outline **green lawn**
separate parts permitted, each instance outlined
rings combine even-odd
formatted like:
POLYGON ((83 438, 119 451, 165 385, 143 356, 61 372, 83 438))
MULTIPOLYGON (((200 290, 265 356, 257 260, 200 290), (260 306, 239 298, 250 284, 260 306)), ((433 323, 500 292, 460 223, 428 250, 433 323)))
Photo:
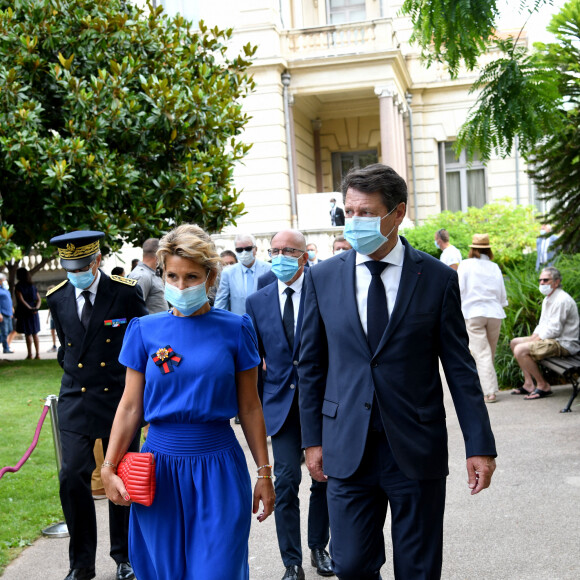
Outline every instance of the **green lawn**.
MULTIPOLYGON (((0 576, 11 559, 39 536, 42 528, 63 519, 58 492, 58 479, 49 412, 45 420, 37 447, 28 460, 17 473, 6 473, 0 481, 0 576)), ((54 394, 58 395, 62 371, 56 360, 25 360, 21 361, 0 361, 0 467, 16 465, 31 443, 47 395, 54 394)))

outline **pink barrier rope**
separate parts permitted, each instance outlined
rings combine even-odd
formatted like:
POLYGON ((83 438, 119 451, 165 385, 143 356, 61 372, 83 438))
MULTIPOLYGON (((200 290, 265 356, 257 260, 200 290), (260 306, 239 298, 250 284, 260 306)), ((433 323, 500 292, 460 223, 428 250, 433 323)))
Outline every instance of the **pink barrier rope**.
POLYGON ((28 459, 35 448, 36 447, 45 418, 49 409, 49 405, 45 405, 44 407, 37 425, 32 443, 26 452, 17 464, 13 467, 9 466, 3 467, 0 471, 0 480, 6 472, 17 472, 28 459))

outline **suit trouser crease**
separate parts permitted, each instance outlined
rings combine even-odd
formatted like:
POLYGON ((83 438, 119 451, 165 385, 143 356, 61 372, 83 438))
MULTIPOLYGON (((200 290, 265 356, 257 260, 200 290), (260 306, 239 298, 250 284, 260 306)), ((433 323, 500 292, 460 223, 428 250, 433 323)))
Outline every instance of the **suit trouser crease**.
MULTIPOLYGON (((302 475, 301 460, 302 455, 300 422, 296 394, 291 409, 283 426, 276 434, 271 437, 274 462, 275 486, 276 495, 275 512, 276 530, 281 557, 285 566, 302 565, 302 556, 300 526, 300 516, 299 487, 302 475)), ((308 545, 310 549, 325 548, 329 540, 329 524, 326 494, 327 483, 312 480, 308 516, 308 545)))
POLYGON ((473 317, 465 321, 469 339, 469 348, 474 358, 484 395, 491 395, 499 391, 497 376, 494 365, 494 359, 501 328, 501 319, 482 317, 473 317))
POLYGON ((332 538, 329 546, 336 576, 342 580, 370 580, 379 578, 380 570, 386 560, 383 530, 389 504, 391 509, 391 529, 395 578, 399 580, 436 580, 440 578, 442 564, 443 522, 446 479, 420 480, 411 480, 402 473, 394 461, 385 433, 370 433, 361 464, 353 476, 343 479, 329 477, 327 494, 332 538))
MULTIPOLYGON (((95 438, 78 433, 61 430, 62 466, 59 476, 60 484, 60 499, 70 537, 69 546, 70 568, 92 568, 95 564, 97 541, 97 528, 95 507, 91 487, 91 476, 95 467, 94 448, 95 438)), ((109 513, 110 555, 117 564, 128 561, 128 542, 129 508, 116 505, 109 501, 109 513)), ((129 451, 139 451, 140 430, 130 445, 129 451)), ((102 438, 103 450, 106 456, 109 438, 102 438)))

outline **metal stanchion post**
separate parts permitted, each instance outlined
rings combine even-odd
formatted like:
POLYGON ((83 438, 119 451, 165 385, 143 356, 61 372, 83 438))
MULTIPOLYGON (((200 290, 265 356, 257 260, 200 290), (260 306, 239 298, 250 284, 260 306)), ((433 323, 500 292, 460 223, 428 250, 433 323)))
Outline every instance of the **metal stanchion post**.
MULTIPOLYGON (((45 405, 49 407, 50 411, 51 423, 57 467, 58 472, 60 472, 62 464, 62 454, 59 425, 57 412, 58 402, 58 397, 55 395, 49 395, 46 399, 45 405)), ((69 535, 67 526, 65 522, 60 522, 47 527, 42 530, 42 534, 49 537, 58 538, 68 537, 69 535)))

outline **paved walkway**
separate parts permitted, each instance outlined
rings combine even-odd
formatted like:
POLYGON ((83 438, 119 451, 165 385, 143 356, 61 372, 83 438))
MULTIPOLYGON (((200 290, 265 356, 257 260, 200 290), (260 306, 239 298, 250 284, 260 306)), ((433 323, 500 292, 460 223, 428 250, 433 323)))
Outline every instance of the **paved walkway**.
MULTIPOLYGON (((578 553, 580 528, 580 401, 576 401, 572 413, 560 414, 571 392, 570 386, 554 387, 554 396, 538 401, 526 401, 520 396, 501 393, 497 404, 488 405, 498 447, 498 466, 491 488, 474 497, 470 497, 466 482, 463 442, 450 396, 446 397, 450 455, 444 549, 443 578, 457 580, 575 580, 580 579, 580 557, 578 553)), ((63 580, 68 568, 68 539, 41 538, 23 552, 5 571, 2 580, 63 580)), ((278 551, 273 517, 261 524, 253 520, 250 542, 250 580, 280 580, 284 571, 278 551)), ((114 580, 115 565, 108 556, 107 501, 96 501, 100 539, 97 557, 97 580, 114 580)), ((385 580, 393 577, 390 544, 386 543, 387 561, 381 572, 385 580)), ((301 505, 307 506, 308 486, 305 467, 303 470, 304 479, 301 489, 301 505)), ((306 556, 304 564, 307 580, 319 579, 306 556)), ((239 426, 234 426, 246 453, 253 474, 253 466, 239 426)), ((306 538, 306 514, 302 513, 302 534, 306 538)), ((13 343, 20 354, 7 356, 22 356, 21 344, 13 343)), ((41 350, 41 356, 53 356, 44 352, 51 344, 42 342, 48 347, 41 350)), ((389 537, 388 523, 384 534, 389 537)))

